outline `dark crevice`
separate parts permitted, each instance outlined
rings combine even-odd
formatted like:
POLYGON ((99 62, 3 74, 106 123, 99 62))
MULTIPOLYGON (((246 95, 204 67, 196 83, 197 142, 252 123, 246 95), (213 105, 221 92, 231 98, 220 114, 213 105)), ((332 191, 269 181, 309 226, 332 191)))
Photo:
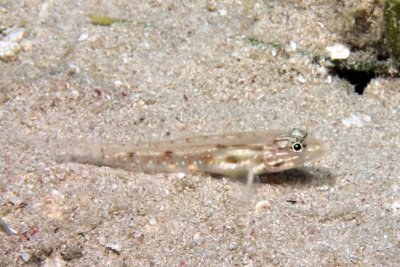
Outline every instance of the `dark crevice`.
POLYGON ((360 71, 345 69, 335 67, 332 69, 332 73, 337 75, 339 77, 346 80, 351 84, 355 87, 354 88, 355 92, 361 95, 363 94, 365 88, 369 83, 375 76, 375 72, 360 71))
POLYGON ((375 50, 375 54, 372 54, 367 51, 360 50, 354 47, 350 49, 352 52, 350 57, 344 60, 329 60, 332 64, 329 69, 330 74, 346 80, 352 85, 354 86, 354 91, 359 94, 362 95, 365 89, 373 78, 377 77, 390 75, 390 61, 388 61, 389 57, 387 51, 376 48, 375 50))

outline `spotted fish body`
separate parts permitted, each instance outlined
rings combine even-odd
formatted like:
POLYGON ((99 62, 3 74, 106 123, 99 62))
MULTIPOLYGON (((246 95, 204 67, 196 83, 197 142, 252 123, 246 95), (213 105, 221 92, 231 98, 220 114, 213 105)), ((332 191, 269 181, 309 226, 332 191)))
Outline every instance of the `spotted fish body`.
POLYGON ((63 148, 57 156, 57 161, 86 163, 101 166, 106 166, 125 169, 131 171, 137 171, 146 172, 150 171, 167 172, 203 172, 219 174, 235 178, 247 176, 248 182, 252 183, 254 176, 264 173, 278 172, 300 166, 319 157, 322 151, 320 144, 317 140, 309 136, 306 131, 296 128, 288 132, 274 130, 205 136, 153 143, 137 144, 103 145, 86 145, 63 148))

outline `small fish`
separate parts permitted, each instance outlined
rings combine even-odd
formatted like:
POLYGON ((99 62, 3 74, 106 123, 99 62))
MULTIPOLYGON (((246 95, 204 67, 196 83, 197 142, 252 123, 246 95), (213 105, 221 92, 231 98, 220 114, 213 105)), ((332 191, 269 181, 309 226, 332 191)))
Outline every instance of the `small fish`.
POLYGON ((235 178, 247 177, 247 183, 252 184, 256 176, 265 173, 278 172, 298 167, 319 157, 323 151, 319 142, 302 129, 295 128, 287 132, 273 130, 204 136, 152 143, 136 144, 86 145, 64 146, 56 156, 56 160, 62 162, 74 162, 125 169, 131 171, 146 172, 150 171, 169 172, 200 172, 213 173, 235 178))

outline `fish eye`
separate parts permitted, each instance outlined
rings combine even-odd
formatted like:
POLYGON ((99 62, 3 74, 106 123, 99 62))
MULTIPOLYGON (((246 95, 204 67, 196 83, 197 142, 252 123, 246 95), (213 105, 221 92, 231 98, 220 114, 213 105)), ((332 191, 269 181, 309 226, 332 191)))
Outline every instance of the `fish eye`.
POLYGON ((292 145, 292 149, 296 152, 300 152, 303 148, 303 146, 299 143, 295 143, 292 145))

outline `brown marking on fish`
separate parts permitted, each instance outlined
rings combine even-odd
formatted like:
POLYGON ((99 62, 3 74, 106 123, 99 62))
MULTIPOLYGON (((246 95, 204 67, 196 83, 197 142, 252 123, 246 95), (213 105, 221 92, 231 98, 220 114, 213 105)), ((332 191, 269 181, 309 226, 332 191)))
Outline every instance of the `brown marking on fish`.
POLYGON ((240 159, 238 157, 234 156, 226 156, 224 160, 228 163, 238 163, 240 159))
POLYGON ((230 147, 234 148, 248 148, 248 145, 242 144, 235 144, 230 147))
POLYGON ((264 150, 264 146, 260 146, 262 145, 258 146, 251 146, 250 149, 254 151, 263 151, 264 150))
POLYGON ((135 152, 128 152, 128 159, 131 161, 133 161, 135 154, 135 152))
POLYGON ((171 159, 173 154, 173 152, 169 150, 167 151, 165 151, 164 154, 166 159, 171 159))
POLYGON ((209 154, 204 154, 200 156, 200 160, 205 164, 211 164, 213 163, 215 159, 209 154))
POLYGON ((278 153, 278 151, 286 151, 287 149, 286 145, 285 147, 279 146, 277 147, 275 147, 275 152, 278 153))

